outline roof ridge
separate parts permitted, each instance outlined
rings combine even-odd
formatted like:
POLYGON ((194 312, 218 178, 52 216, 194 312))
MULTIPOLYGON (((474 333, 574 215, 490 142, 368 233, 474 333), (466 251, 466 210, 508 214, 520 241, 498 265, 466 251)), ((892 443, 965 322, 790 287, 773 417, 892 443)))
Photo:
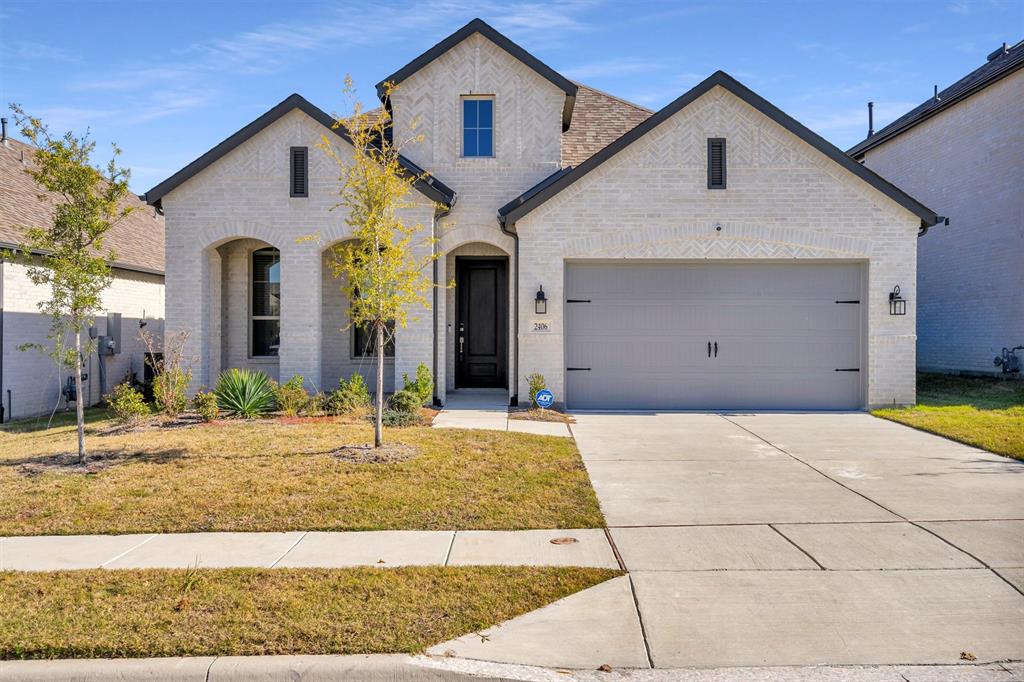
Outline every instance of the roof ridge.
POLYGON ((600 94, 647 113, 652 114, 656 111, 640 105, 608 92, 578 81, 571 81, 578 86, 600 94))

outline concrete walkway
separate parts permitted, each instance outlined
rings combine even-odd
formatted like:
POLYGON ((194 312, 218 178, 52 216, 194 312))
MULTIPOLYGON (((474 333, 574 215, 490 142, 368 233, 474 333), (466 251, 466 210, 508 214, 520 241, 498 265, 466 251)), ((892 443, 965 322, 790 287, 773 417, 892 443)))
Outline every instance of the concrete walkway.
MULTIPOLYGON (((508 663, 585 669, 598 665, 663 668, 764 666, 956 664, 973 657, 979 662, 1024 661, 1024 464, 863 414, 579 414, 573 431, 622 560, 630 573, 483 632, 486 637, 463 637, 432 648, 430 653, 508 663)), ((977 678, 994 680, 1003 673, 989 671, 977 678)))
POLYGON ((572 436, 568 426, 562 423, 525 420, 509 418, 507 392, 503 390, 479 389, 462 389, 448 394, 446 405, 434 419, 433 426, 437 428, 458 428, 509 431, 566 437, 572 436))
POLYGON ((330 568, 361 566, 388 567, 438 565, 450 566, 491 565, 582 566, 617 569, 619 565, 603 529, 512 531, 403 531, 161 534, 106 536, 37 536, 0 538, 0 570, 43 571, 98 568, 117 569, 125 568, 246 567, 307 567, 330 568), (552 540, 572 537, 576 542, 554 544, 552 540))

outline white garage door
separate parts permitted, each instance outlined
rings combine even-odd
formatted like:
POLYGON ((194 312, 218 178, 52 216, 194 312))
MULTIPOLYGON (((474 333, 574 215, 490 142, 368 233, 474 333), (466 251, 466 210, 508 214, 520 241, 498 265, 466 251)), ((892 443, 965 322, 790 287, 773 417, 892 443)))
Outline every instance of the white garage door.
POLYGON ((861 266, 857 264, 626 264, 566 264, 566 402, 571 409, 856 409, 862 407, 862 345, 861 266))

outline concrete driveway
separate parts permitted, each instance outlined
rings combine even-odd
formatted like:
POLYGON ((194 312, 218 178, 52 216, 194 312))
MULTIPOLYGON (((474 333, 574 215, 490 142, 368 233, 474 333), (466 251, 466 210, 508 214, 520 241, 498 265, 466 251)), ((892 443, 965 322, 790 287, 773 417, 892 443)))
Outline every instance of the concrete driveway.
MULTIPOLYGON (((604 662, 616 667, 689 667, 949 664, 1024 660, 1024 464, 863 414, 580 414, 572 428, 607 520, 612 542, 629 574, 493 629, 489 640, 462 638, 455 650, 464 657, 582 668, 604 662)), ((898 679, 918 679, 921 670, 900 669, 898 679)))
POLYGON ((770 665, 951 663, 968 651, 983 662, 1024 657, 1024 464, 859 413, 846 414, 580 414, 573 429, 617 547, 630 576, 650 657, 656 667, 770 665))

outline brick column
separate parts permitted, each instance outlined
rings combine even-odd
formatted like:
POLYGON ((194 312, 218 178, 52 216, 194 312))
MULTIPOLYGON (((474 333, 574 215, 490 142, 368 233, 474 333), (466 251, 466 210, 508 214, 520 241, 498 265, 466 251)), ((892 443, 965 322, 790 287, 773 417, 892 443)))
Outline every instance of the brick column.
POLYGON ((318 246, 312 242, 298 244, 282 243, 281 254, 281 335, 279 380, 284 383, 294 375, 303 375, 307 390, 320 389, 322 350, 321 306, 322 300, 321 256, 318 246))

